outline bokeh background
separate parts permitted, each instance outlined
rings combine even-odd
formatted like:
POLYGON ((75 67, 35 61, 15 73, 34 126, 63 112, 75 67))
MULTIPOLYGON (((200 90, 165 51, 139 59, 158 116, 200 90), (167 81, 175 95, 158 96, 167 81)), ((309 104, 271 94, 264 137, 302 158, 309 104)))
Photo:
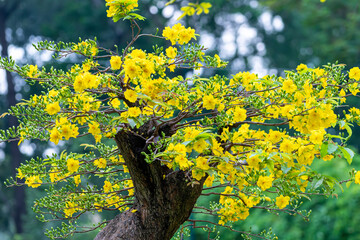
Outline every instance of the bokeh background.
MULTIPOLYGON (((226 69, 201 71, 203 75, 218 73, 230 76, 240 71, 250 71, 262 76, 266 74, 282 74, 284 70, 294 69, 300 62, 313 67, 335 62, 347 64, 347 69, 360 65, 360 0, 328 0, 323 3, 318 0, 207 0, 213 4, 209 14, 182 18, 183 24, 194 27, 200 35, 199 42, 208 48, 207 53, 212 54, 218 53, 222 59, 230 62, 226 69)), ((53 64, 59 68, 68 68, 70 63, 82 59, 72 58, 54 62, 49 52, 36 52, 32 44, 40 40, 61 41, 65 42, 97 37, 97 43, 106 48, 116 49, 115 44, 121 50, 131 38, 131 29, 126 21, 113 22, 106 18, 105 0, 0 0, 0 48, 2 57, 12 56, 18 64, 36 64, 47 67, 53 64)), ((360 239, 360 187, 352 185, 348 187, 344 185, 344 193, 339 187, 333 196, 326 199, 320 196, 304 201, 302 208, 312 208, 312 213, 309 222, 305 222, 301 217, 252 210, 248 219, 234 226, 243 231, 252 230, 256 232, 272 227, 272 231, 281 239, 325 239, 329 240, 344 239, 360 239)), ((16 173, 15 168, 32 157, 49 155, 54 152, 59 153, 64 149, 77 151, 76 146, 61 144, 57 146, 47 143, 26 141, 19 146, 15 142, 8 144, 0 143, 0 240, 38 240, 47 239, 43 233, 46 228, 57 226, 56 222, 44 223, 37 221, 31 209, 34 200, 45 193, 43 188, 34 189, 18 187, 9 189, 2 183, 16 173)), ((157 28, 161 31, 165 26, 174 24, 181 13, 179 9, 190 1, 176 1, 173 5, 165 6, 167 1, 144 0, 139 2, 140 13, 148 19, 140 24, 143 32, 154 33, 157 28)), ((17 102, 41 90, 28 86, 20 77, 0 71, 0 115, 17 102)), ((360 169, 360 156, 356 154, 353 164, 349 166, 345 160, 335 159, 330 162, 316 162, 313 167, 339 179, 348 179, 351 168, 360 169)), ((153 44, 164 45, 169 44, 164 41, 156 39, 142 38, 135 45, 140 48, 150 50, 153 44)), ((349 145, 357 154, 360 146, 360 129, 356 127, 349 145)), ((186 239, 197 240, 207 239, 207 234, 197 229, 190 229, 192 235, 186 239)), ((17 124, 16 119, 5 117, 0 119, 0 129, 17 124)), ((239 234, 219 229, 223 234, 221 239, 242 239, 239 234)), ((92 239, 96 233, 71 236, 67 239, 92 239)), ((101 216, 91 215, 82 221, 89 224, 101 216)), ((349 106, 359 105, 358 98, 354 97, 348 102, 349 106)), ((182 70, 178 73, 189 77, 194 72, 182 70)), ((101 215, 110 220, 116 213, 111 212, 101 215)))

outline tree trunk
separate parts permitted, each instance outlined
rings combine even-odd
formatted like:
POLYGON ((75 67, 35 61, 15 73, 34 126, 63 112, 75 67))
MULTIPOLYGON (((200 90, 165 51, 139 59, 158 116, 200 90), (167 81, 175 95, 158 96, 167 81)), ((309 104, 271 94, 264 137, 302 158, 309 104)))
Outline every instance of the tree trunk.
POLYGON ((135 189, 135 202, 131 209, 120 214, 113 219, 108 224, 97 236, 94 240, 120 240, 124 239, 143 240, 166 240, 171 238, 177 230, 189 217, 196 201, 201 194, 203 182, 193 185, 188 181, 189 177, 182 171, 173 171, 161 165, 159 161, 155 161, 150 164, 146 163, 141 152, 145 152, 147 148, 146 139, 142 136, 134 132, 126 131, 121 131, 116 136, 116 141, 122 155, 129 170, 135 189))
MULTIPOLYGON (((14 198, 13 209, 12 213, 17 233, 23 233, 23 225, 22 216, 26 213, 25 194, 24 186, 14 188, 14 198)), ((3 57, 8 57, 8 43, 6 40, 6 21, 10 11, 14 11, 15 5, 11 5, 14 7, 6 10, 5 6, 0 7, 0 44, 2 48, 1 55, 3 57)), ((17 176, 16 175, 16 170, 20 165, 22 161, 22 155, 18 147, 17 141, 13 141, 6 145, 10 147, 8 151, 9 152, 8 157, 9 156, 11 162, 12 172, 13 177, 17 176)), ((16 104, 14 81, 12 76, 10 72, 6 71, 6 79, 8 87, 7 100, 7 109, 16 104)), ((14 126, 18 126, 18 122, 16 118, 12 116, 8 116, 8 127, 14 126)))

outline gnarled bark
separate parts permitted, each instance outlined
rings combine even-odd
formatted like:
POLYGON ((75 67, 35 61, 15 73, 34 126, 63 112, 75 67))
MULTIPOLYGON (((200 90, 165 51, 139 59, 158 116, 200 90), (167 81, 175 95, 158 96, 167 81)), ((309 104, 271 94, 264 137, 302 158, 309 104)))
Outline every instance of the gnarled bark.
POLYGON ((127 166, 133 182, 135 190, 135 201, 133 207, 129 210, 120 214, 113 219, 108 224, 97 236, 94 240, 115 240, 127 239, 140 240, 166 240, 171 238, 182 223, 184 223, 189 217, 196 201, 200 195, 202 188, 202 182, 198 185, 189 184, 187 177, 183 171, 173 171, 161 165, 158 161, 148 164, 141 153, 147 149, 146 139, 142 136, 134 132, 126 131, 121 131, 116 136, 116 141, 127 166))

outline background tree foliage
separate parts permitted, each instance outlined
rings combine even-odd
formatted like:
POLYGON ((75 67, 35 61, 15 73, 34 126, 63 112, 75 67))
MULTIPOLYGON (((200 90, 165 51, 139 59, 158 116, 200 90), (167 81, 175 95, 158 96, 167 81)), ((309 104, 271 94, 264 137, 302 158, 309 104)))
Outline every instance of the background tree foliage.
MULTIPOLYGON (((195 25, 197 31, 213 34, 215 41, 211 50, 215 52, 220 50, 224 43, 222 38, 226 30, 231 29, 237 31, 239 26, 247 25, 257 30, 257 36, 248 43, 246 52, 236 50, 233 55, 225 57, 235 63, 232 69, 249 70, 253 69, 252 60, 255 55, 263 58, 267 68, 280 70, 293 68, 300 62, 316 65, 337 61, 353 66, 358 65, 358 39, 356 28, 359 23, 359 1, 329 1, 325 4, 315 1, 285 1, 216 1, 212 2, 213 7, 208 15, 203 16, 199 22, 197 17, 184 19, 195 25), (272 15, 267 21, 271 23, 277 15, 281 18, 284 25, 282 29, 266 29, 260 18, 266 12, 272 15), (239 24, 237 17, 241 15, 246 19, 239 24), (259 43, 264 43, 265 51, 263 49, 259 43)), ((106 20, 103 1, 58 1, 54 2, 30 0, 25 1, 3 0, 0 7, 7 8, 16 2, 20 3, 11 13, 7 21, 8 41, 13 45, 25 48, 38 36, 56 40, 75 41, 80 35, 83 39, 89 37, 98 36, 98 41, 105 46, 120 45, 126 41, 127 31, 121 23, 113 24, 106 20)), ((343 219, 350 219, 351 211, 343 213, 341 220, 334 214, 330 214, 329 221, 336 222, 339 232, 344 232, 344 236, 356 236, 353 230, 348 227, 356 223, 356 218, 350 224, 343 219)), ((11 196, 13 189, 4 189, 2 185, 0 202, 3 212, 2 216, 8 216, 14 200, 11 196)), ((155 20, 146 22, 148 29, 165 26, 166 18, 159 14, 146 16, 155 20)), ((2 217, 2 231, 9 236, 16 232, 12 219, 2 217)), ((152 6, 158 6, 158 12, 162 13, 165 1, 143 1, 140 7, 148 9, 152 6)), ((1 162, 1 182, 9 176, 8 171, 11 162, 8 158, 1 162)), ((308 228, 309 224, 299 221, 305 225, 294 230, 294 236, 306 236, 308 231, 301 231, 308 228)), ((37 230, 26 220, 28 237, 37 235, 33 232, 41 233, 43 230, 37 230)), ((21 92, 24 97, 33 93, 18 82, 14 82, 19 86, 15 92, 21 92)), ((330 212, 340 200, 320 202, 321 206, 331 206, 325 210, 330 212)), ((343 198, 355 200, 355 190, 345 191, 343 198)), ((315 233, 323 224, 316 225, 318 221, 310 221, 315 233)), ((40 156, 46 147, 36 147, 34 154, 40 156)), ((354 131, 353 144, 358 144, 356 131, 354 131)), ((284 236, 281 231, 288 229, 278 228, 276 232, 280 236, 284 236)), ((32 191, 26 196, 31 200, 36 191, 32 191)), ((25 51, 25 58, 36 60, 25 51)), ((7 109, 5 101, 2 101, 3 112, 7 109)), ((142 47, 146 48, 152 44, 144 42, 142 47)), ((255 226, 258 219, 248 225, 255 226)), ((333 234, 333 239, 341 239, 337 235, 333 234)), ((316 218, 316 210, 312 218, 316 218)), ((323 230, 328 233, 328 228, 323 230)), ((239 40, 243 37, 238 35, 239 40)))

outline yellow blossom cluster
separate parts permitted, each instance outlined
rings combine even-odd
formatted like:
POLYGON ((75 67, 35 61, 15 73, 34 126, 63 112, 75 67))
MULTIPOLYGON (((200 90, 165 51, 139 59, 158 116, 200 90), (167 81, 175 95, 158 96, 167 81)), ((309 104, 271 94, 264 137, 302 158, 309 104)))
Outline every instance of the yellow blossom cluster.
POLYGON ((29 68, 29 70, 27 74, 28 77, 32 78, 36 77, 38 73, 38 69, 37 65, 30 65, 29 68))
POLYGON ((204 12, 206 14, 210 13, 209 12, 209 8, 213 7, 212 6, 211 3, 207 2, 203 2, 199 3, 189 3, 188 5, 181 8, 182 14, 177 20, 179 20, 185 16, 191 16, 195 14, 199 15, 204 12))
POLYGON ((92 56, 96 56, 97 55, 99 50, 94 42, 87 41, 83 41, 77 44, 74 44, 72 48, 74 51, 78 51, 83 54, 92 56))
POLYGON ((85 73, 81 73, 75 77, 74 86, 74 90, 77 92, 83 92, 85 88, 86 89, 90 89, 97 88, 99 84, 99 79, 94 75, 88 72, 83 72, 85 73))
MULTIPOLYGON (((17 105, 18 111, 14 113, 21 119, 17 137, 21 141, 30 137, 55 143, 64 140, 84 147, 84 152, 58 155, 40 160, 34 160, 19 168, 17 177, 25 180, 26 185, 35 188, 44 183, 56 184, 61 181, 77 191, 52 191, 54 199, 66 218, 76 218, 76 213, 109 209, 126 210, 132 202, 135 192, 129 161, 121 156, 119 139, 127 134, 142 140, 133 143, 140 149, 138 153, 132 150, 129 155, 144 157, 142 164, 155 162, 164 168, 164 183, 172 172, 183 171, 189 186, 204 184, 204 191, 217 188, 216 194, 220 196, 218 204, 208 211, 218 215, 220 225, 246 219, 251 213, 251 209, 260 205, 266 209, 282 209, 293 208, 293 203, 312 191, 311 184, 318 179, 320 190, 328 194, 338 182, 332 178, 313 171, 311 167, 314 161, 334 161, 334 156, 342 156, 351 164, 354 153, 345 145, 353 123, 360 123, 360 110, 354 107, 346 110, 342 116, 335 110, 345 102, 347 96, 359 94, 360 69, 356 67, 347 72, 349 80, 344 82, 343 65, 332 65, 313 69, 301 63, 295 71, 287 71, 283 77, 263 76, 248 72, 239 72, 230 77, 216 75, 206 78, 195 75, 187 79, 173 71, 177 68, 223 67, 224 63, 217 54, 213 57, 205 56, 204 48, 193 45, 185 50, 180 47, 171 46, 165 49, 159 48, 151 52, 129 46, 123 52, 123 57, 115 54, 97 56, 100 50, 93 42, 83 41, 64 50, 87 57, 82 64, 76 64, 66 71, 39 72, 37 66, 20 67, 22 76, 29 79, 37 78, 46 91, 42 94, 32 96, 30 100, 17 105), (83 186, 86 178, 96 178, 97 186, 83 186), (85 138, 87 143, 79 143, 85 138)), ((163 30, 162 36, 173 44, 187 44, 196 36, 195 31, 178 23, 163 30)), ((137 1, 107 0, 109 18, 130 11, 137 7, 137 1)), ((351 180, 360 185, 360 172, 353 172, 351 180)), ((203 12, 210 7, 204 5, 203 12)))
POLYGON ((64 138, 66 139, 64 140, 68 140, 72 137, 75 138, 77 137, 79 133, 78 131, 78 127, 74 124, 68 121, 68 119, 64 117, 61 117, 57 120, 56 121, 55 125, 50 131, 50 141, 54 142, 52 143, 58 144, 59 140, 61 140, 64 138))
POLYGON ((122 14, 120 15, 125 16, 131 11, 135 8, 138 7, 138 1, 136 0, 106 0, 106 6, 110 7, 109 8, 107 11, 107 17, 113 17, 117 14, 122 14))
POLYGON ((171 41, 172 45, 174 45, 177 43, 181 45, 186 44, 193 38, 196 39, 195 32, 195 30, 189 27, 190 28, 185 28, 184 26, 179 23, 178 23, 171 27, 165 27, 162 34, 166 39, 171 41))

